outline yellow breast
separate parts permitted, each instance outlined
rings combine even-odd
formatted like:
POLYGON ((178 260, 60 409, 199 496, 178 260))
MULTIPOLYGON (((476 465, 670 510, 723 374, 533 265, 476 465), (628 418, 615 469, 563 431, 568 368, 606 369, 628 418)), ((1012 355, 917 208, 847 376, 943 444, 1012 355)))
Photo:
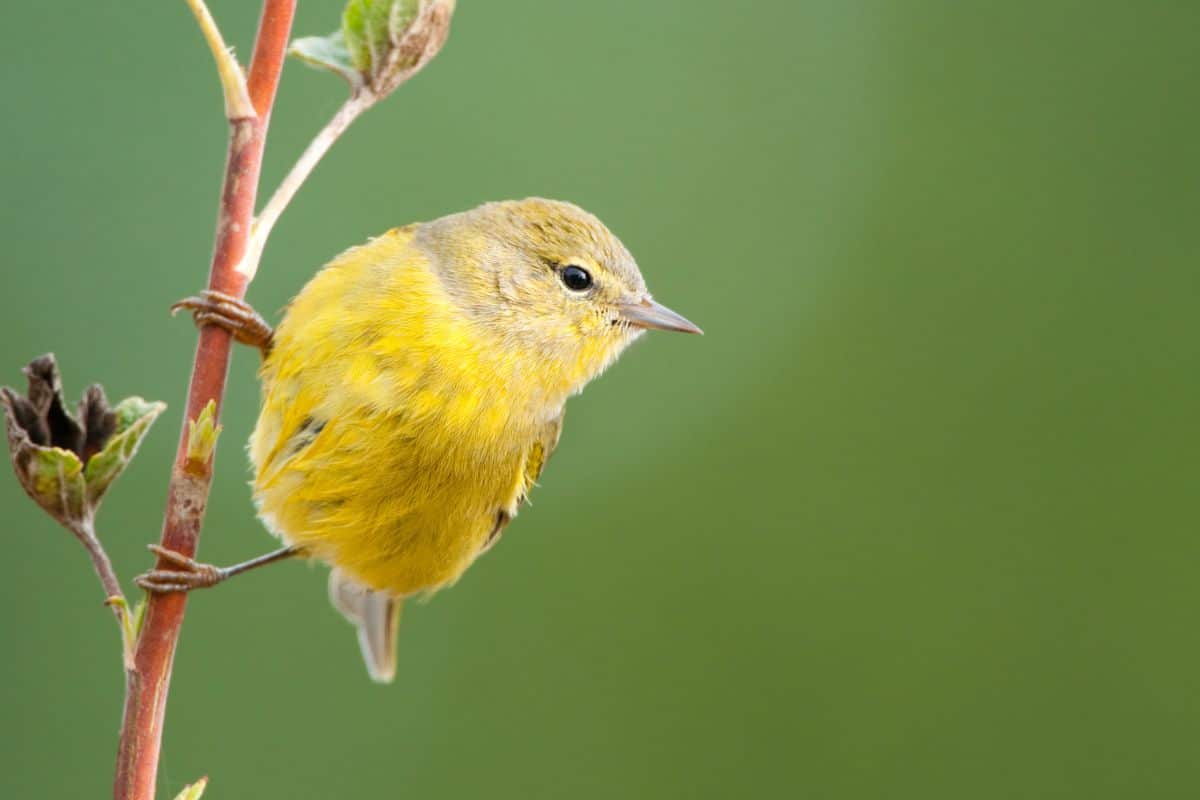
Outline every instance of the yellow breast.
POLYGON ((435 589, 454 581, 480 552, 503 514, 514 515, 518 499, 528 490, 527 463, 538 448, 540 432, 559 415, 569 387, 527 374, 528 365, 487 337, 453 302, 412 241, 410 229, 399 229, 344 254, 315 277, 293 303, 277 332, 273 351, 263 367, 263 407, 249 447, 256 470, 254 493, 262 517, 279 536, 340 568, 368 586, 403 594, 435 589))

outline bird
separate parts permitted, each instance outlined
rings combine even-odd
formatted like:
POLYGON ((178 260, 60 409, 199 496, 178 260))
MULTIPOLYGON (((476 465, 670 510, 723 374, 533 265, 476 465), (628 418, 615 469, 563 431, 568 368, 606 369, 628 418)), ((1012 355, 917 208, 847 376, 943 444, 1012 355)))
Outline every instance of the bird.
POLYGON ((218 568, 151 544, 164 566, 138 576, 138 585, 155 592, 187 591, 215 585, 237 574, 296 555, 330 564, 329 593, 334 606, 355 625, 369 677, 386 684, 395 677, 397 627, 404 598, 430 595, 455 583, 473 562, 495 544, 525 502, 560 440, 566 404, 648 329, 701 333, 697 326, 652 298, 633 255, 599 219, 572 203, 538 198, 485 203, 471 210, 393 229, 341 254, 320 270, 289 304, 275 330, 252 307, 233 297, 209 290, 173 306, 192 313, 197 325, 218 325, 261 352, 261 410, 249 442, 255 504, 261 521, 285 546, 254 560, 218 568))

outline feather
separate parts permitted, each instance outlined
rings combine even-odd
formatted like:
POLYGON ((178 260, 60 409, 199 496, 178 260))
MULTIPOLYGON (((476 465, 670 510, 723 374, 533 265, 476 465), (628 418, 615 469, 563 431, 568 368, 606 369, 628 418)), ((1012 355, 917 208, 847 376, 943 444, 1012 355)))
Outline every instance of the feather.
POLYGON ((370 677, 378 683, 391 683, 396 671, 396 650, 397 632, 403 600, 384 592, 374 591, 351 579, 335 568, 330 574, 329 581, 330 600, 346 619, 356 626, 362 655, 370 677))

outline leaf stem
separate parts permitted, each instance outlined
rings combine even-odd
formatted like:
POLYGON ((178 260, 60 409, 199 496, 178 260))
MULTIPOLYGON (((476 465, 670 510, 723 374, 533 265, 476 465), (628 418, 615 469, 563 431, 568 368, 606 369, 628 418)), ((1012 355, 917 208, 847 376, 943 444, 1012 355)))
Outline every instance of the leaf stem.
MULTIPOLYGON (((94 523, 90 518, 69 525, 70 530, 83 545, 86 550, 105 593, 107 602, 111 605, 113 598, 119 598, 123 601, 124 597, 119 580, 109 557, 95 532, 94 523)), ((115 605, 113 609, 119 622, 122 621, 122 615, 115 605)))
MULTIPOLYGON (((267 128, 290 35, 297 0, 264 0, 253 55, 246 84, 255 115, 230 118, 231 130, 208 288, 241 299, 250 280, 235 269, 245 252, 255 201, 267 128)), ((126 673, 126 695, 114 783, 114 800, 153 800, 172 665, 186 606, 186 594, 152 594, 149 600, 134 655, 134 668, 126 673)), ((195 420, 211 400, 219 415, 233 344, 229 332, 211 325, 200 330, 179 444, 172 471, 160 545, 187 556, 195 555, 211 482, 211 462, 202 469, 188 468, 188 420, 195 420)))
POLYGON ((226 116, 229 120, 255 117, 255 109, 250 99, 245 76, 231 49, 227 46, 213 17, 203 0, 186 0, 213 54, 223 91, 226 116))
POLYGON ((128 603, 121 588, 119 579, 108 555, 95 531, 94 521, 89 515, 82 519, 64 523, 75 537, 79 540, 86 550, 105 593, 105 603, 112 611, 120 629, 122 645, 122 662, 127 675, 134 669, 133 651, 129 634, 131 621, 128 603))

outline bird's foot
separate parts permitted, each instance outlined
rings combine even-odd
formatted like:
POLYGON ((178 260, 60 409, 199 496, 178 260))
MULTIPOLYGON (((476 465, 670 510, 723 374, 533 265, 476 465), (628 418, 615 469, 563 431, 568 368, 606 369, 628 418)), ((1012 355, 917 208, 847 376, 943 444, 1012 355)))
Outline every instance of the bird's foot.
POLYGON ((156 544, 150 544, 147 548, 171 568, 156 568, 135 578, 135 584, 148 591, 159 593, 184 592, 214 586, 236 575, 273 563, 304 554, 303 548, 289 545, 256 558, 226 567, 221 567, 199 562, 194 559, 156 544))
POLYGON ((148 549, 173 567, 173 569, 153 569, 136 577, 134 581, 140 588, 156 593, 188 592, 196 589, 212 587, 229 577, 229 571, 210 564, 200 562, 172 550, 167 549, 155 544, 149 544, 148 549))
POLYGON ((190 310, 197 326, 214 325, 228 331, 236 341, 258 348, 265 359, 271 350, 274 333, 270 325, 248 304, 229 295, 211 290, 204 290, 198 295, 185 298, 170 306, 172 315, 181 310, 190 310))

